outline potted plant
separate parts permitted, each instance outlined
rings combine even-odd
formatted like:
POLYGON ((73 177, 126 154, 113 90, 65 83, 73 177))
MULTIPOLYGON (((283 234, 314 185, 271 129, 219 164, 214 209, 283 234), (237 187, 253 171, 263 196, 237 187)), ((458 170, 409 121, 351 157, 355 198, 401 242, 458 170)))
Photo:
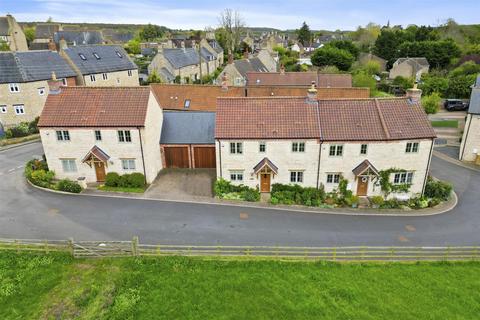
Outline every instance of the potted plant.
POLYGON ((353 208, 357 208, 359 203, 359 197, 355 195, 353 195, 350 197, 351 207, 353 208))

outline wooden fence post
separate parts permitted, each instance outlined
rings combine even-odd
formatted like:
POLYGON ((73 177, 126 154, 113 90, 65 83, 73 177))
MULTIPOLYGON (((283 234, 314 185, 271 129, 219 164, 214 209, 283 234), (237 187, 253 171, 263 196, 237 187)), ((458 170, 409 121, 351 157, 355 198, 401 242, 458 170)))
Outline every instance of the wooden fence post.
POLYGON ((71 254, 74 258, 74 240, 73 238, 69 238, 68 242, 68 246, 71 254))
POLYGON ((45 252, 47 255, 49 253, 48 246, 48 242, 45 238, 44 242, 44 246, 45 252))
POLYGON ((132 254, 133 256, 137 256, 139 255, 138 252, 138 248, 139 240, 138 236, 133 236, 132 241, 132 254))

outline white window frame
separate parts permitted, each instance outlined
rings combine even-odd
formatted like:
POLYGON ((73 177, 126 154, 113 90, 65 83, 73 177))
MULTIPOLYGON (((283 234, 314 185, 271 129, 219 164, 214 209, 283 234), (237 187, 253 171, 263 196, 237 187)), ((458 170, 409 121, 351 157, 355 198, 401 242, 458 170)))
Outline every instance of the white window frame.
POLYGON ((290 182, 293 183, 303 183, 304 179, 304 171, 300 170, 294 170, 290 171, 290 182))
POLYGON ((407 142, 405 150, 405 153, 418 153, 419 151, 419 142, 407 142))
POLYGON ((344 145, 342 144, 333 144, 335 145, 330 145, 329 150, 329 156, 332 157, 343 157, 344 145), (332 153, 333 150, 333 155, 332 153))
POLYGON ((108 80, 108 73, 102 73, 102 78, 104 81, 108 80))
POLYGON ((121 143, 132 143, 131 134, 130 130, 117 130, 118 137, 118 141, 121 143))
POLYGON ((20 116, 26 115, 25 114, 25 106, 23 104, 19 104, 17 105, 13 105, 14 111, 15 111, 15 115, 20 116), (20 111, 22 112, 19 112, 20 111))
POLYGON ((10 93, 19 93, 20 91, 20 87, 19 83, 9 83, 9 89, 10 93))
POLYGON ((259 142, 259 153, 266 153, 267 149, 267 143, 263 141, 261 142, 259 142), (262 149, 263 146, 263 151, 262 149))
POLYGON ((242 170, 230 170, 230 180, 236 182, 243 182, 244 176, 244 171, 242 170))
POLYGON ((235 154, 239 155, 243 154, 243 142, 230 142, 229 144, 229 148, 230 154, 235 154))
POLYGON ((7 113, 7 105, 0 105, 0 113, 7 113))
POLYGON ((127 70, 127 73, 130 78, 133 74, 132 70, 127 70))
POLYGON ((44 96, 46 94, 46 90, 45 87, 42 87, 38 88, 38 93, 40 96, 44 96))
POLYGON ((363 155, 367 155, 368 153, 368 144, 361 144, 360 150, 360 154, 363 155))
POLYGON ((60 159, 62 164, 62 168, 64 173, 74 173, 78 171, 75 159, 60 159))
POLYGON ((338 185, 341 179, 341 174, 339 173, 327 173, 326 182, 326 184, 333 185, 338 185))
POLYGON ((408 171, 404 172, 401 172, 393 173, 393 184, 396 185, 408 184, 411 185, 413 181, 414 172, 412 171, 408 171))
POLYGON ((91 74, 90 77, 90 81, 92 82, 96 82, 96 76, 93 74, 91 74))
POLYGON ((125 171, 131 171, 136 170, 136 163, 134 158, 129 158, 131 159, 121 159, 122 169, 125 171))
POLYGON ((294 141, 296 142, 292 142, 291 151, 295 153, 304 153, 306 148, 306 143, 302 141, 294 141))
POLYGON ((95 141, 102 141, 102 135, 101 130, 94 130, 94 133, 95 141))
POLYGON ((68 130, 56 130, 57 141, 70 141, 70 135, 68 130))

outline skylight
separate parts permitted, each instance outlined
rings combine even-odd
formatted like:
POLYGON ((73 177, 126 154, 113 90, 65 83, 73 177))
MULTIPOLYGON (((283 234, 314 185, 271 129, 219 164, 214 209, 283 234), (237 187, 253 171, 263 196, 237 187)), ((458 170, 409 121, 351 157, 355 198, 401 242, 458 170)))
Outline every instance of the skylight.
POLYGON ((81 59, 85 61, 87 60, 86 56, 84 54, 80 53, 78 54, 81 59))
POLYGON ((101 59, 99 55, 98 54, 94 52, 93 55, 97 60, 100 60, 101 59))
POLYGON ((115 51, 117 56, 120 58, 123 58, 123 56, 119 51, 115 51))

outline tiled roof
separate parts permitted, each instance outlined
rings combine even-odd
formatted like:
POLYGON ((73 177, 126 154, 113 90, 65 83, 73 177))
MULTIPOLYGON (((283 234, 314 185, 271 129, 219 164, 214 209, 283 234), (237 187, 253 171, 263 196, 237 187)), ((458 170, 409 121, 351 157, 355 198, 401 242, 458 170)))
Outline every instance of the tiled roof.
POLYGON ((266 97, 262 98, 219 98, 217 101, 217 113, 215 138, 234 139, 238 138, 247 139, 260 139, 267 138, 272 139, 295 138, 319 138, 320 134, 317 110, 316 104, 307 104, 304 97, 266 97))
POLYGON ((20 83, 52 79, 52 72, 55 72, 57 78, 63 78, 76 76, 75 72, 61 56, 57 52, 47 51, 26 51, 24 52, 4 52, 0 53, 0 83, 8 83, 18 82, 20 83))
POLYGON ((221 86, 205 85, 190 85, 168 84, 151 84, 151 87, 154 94, 161 107, 168 110, 185 110, 208 111, 215 111, 217 104, 217 97, 242 97, 245 95, 243 87, 229 87, 227 91, 222 90, 221 86), (190 104, 188 108, 185 108, 185 100, 190 100, 190 104))
POLYGON ((163 123, 160 144, 214 144, 215 142, 214 136, 215 126, 215 112, 193 112, 171 111, 165 111, 163 115, 163 123))
POLYGON ((472 114, 480 114, 480 75, 478 75, 475 83, 471 93, 470 102, 468 112, 472 114))
POLYGON ((379 171, 367 160, 363 160, 357 167, 355 167, 352 171, 356 177, 364 173, 369 169, 376 175, 378 176, 379 175, 379 171))
POLYGON ((39 127, 144 127, 148 106, 150 91, 150 87, 105 87, 101 88, 89 87, 62 87, 60 94, 51 94, 48 96, 38 124, 39 127))
POLYGON ((9 31, 10 27, 9 26, 9 22, 7 17, 0 17, 0 36, 7 36, 9 35, 9 31))
POLYGON ((217 119, 216 138, 270 139, 281 138, 319 138, 325 141, 374 141, 431 138, 435 137, 435 133, 422 107, 417 103, 413 103, 405 98, 373 99, 353 99, 319 100, 315 102, 309 102, 306 98, 278 97, 269 98, 230 98, 218 99, 217 108, 217 119))
POLYGON ((101 32, 97 31, 59 31, 54 34, 54 39, 55 43, 59 43, 62 38, 69 44, 80 45, 88 45, 103 44, 103 38, 101 32))
POLYGON ((266 157, 265 157, 256 165, 254 167, 254 173, 257 174, 266 166, 269 168, 276 174, 278 173, 278 168, 277 166, 273 164, 273 162, 266 157))
POLYGON ((216 40, 209 40, 208 42, 212 48, 216 51, 217 54, 219 54, 223 52, 223 48, 220 45, 216 40))
POLYGON ((247 85, 252 86, 310 86, 313 80, 318 87, 352 87, 352 78, 351 74, 318 74, 315 72, 286 72, 282 74, 279 72, 247 72, 247 85))
POLYGON ((167 68, 163 67, 159 70, 160 75, 169 82, 173 81, 176 78, 167 68))
POLYGON ((234 61, 234 65, 237 70, 243 77, 247 77, 248 72, 252 72, 267 73, 268 71, 267 67, 263 64, 259 58, 255 57, 256 58, 246 59, 236 60, 234 61))
POLYGON ((55 33, 59 31, 61 25, 57 24, 37 24, 35 28, 35 38, 38 39, 53 39, 55 33))
POLYGON ((400 58, 396 60, 394 64, 398 64, 406 62, 412 65, 412 66, 427 67, 429 66, 429 63, 427 59, 423 57, 408 57, 406 58, 400 58))
POLYGON ((110 158, 110 156, 100 148, 99 147, 95 145, 86 155, 83 159, 82 162, 86 162, 91 159, 89 158, 95 157, 95 158, 104 162, 107 162, 110 158))
POLYGON ((138 68, 130 59, 128 55, 122 47, 117 45, 88 45, 86 46, 77 46, 69 47, 64 50, 67 55, 78 68, 83 75, 104 73, 128 70, 133 70, 138 68), (100 59, 96 58, 94 54, 98 55, 100 59), (86 60, 82 59, 82 54, 86 60))
POLYGON ((163 55, 175 69, 178 69, 186 66, 199 64, 199 56, 197 52, 194 48, 186 48, 184 49, 181 48, 177 49, 163 49, 163 53, 158 53, 163 55))

